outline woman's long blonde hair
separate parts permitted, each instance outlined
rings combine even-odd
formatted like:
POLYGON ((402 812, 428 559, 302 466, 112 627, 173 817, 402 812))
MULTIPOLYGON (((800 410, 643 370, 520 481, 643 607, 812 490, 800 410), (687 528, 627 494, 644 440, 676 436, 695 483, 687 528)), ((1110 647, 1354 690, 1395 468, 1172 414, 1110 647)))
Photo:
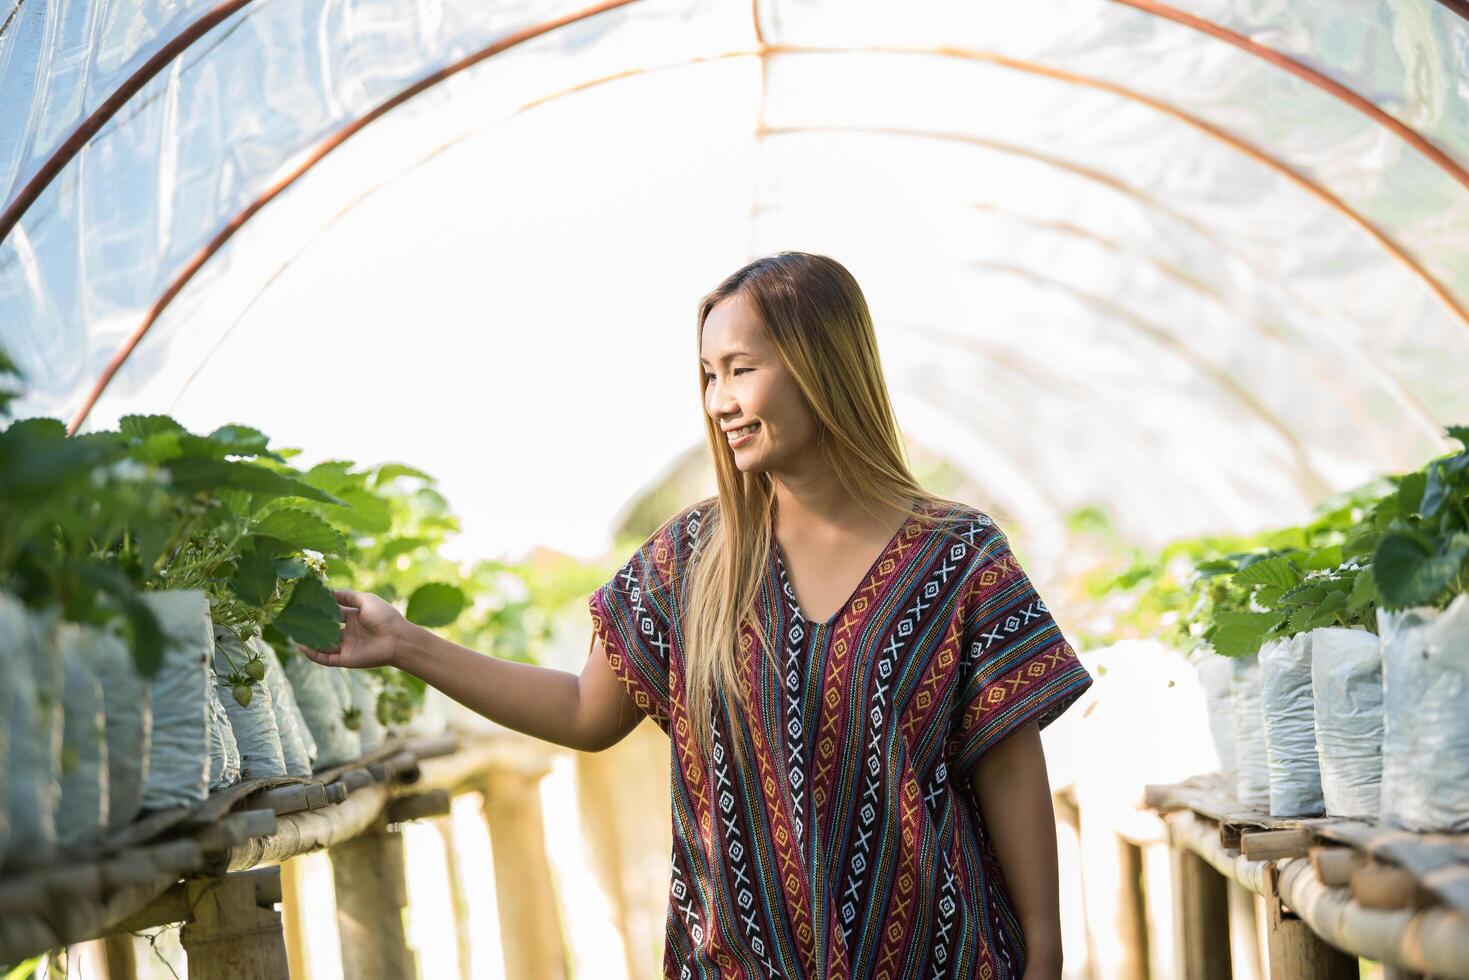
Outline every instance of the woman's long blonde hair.
MULTIPOLYGON (((800 390, 818 426, 817 449, 840 483, 863 507, 876 516, 898 510, 919 518, 928 527, 959 523, 943 517, 955 503, 926 492, 911 474, 887 391, 870 313, 858 283, 846 268, 827 256, 784 250, 752 262, 730 275, 700 301, 696 342, 701 351, 704 324, 714 305, 741 292, 758 313, 770 342, 800 390), (916 505, 939 505, 926 511, 930 519, 916 505)), ((741 473, 716 419, 703 413, 717 481, 717 508, 710 508, 688 573, 683 620, 687 702, 697 746, 707 754, 712 749, 712 708, 720 690, 749 717, 749 693, 740 682, 738 637, 742 623, 750 623, 766 657, 772 657, 776 642, 761 629, 754 610, 771 544, 773 481, 767 473, 741 473)), ((743 759, 742 739, 734 738, 734 751, 743 759)), ((707 382, 700 365, 701 402, 707 382)))

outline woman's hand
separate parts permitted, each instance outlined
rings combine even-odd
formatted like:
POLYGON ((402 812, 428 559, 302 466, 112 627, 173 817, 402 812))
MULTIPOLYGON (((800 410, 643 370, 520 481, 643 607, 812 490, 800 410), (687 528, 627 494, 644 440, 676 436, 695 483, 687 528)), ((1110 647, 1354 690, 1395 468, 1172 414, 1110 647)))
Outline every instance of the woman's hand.
POLYGON ((316 650, 297 644, 302 653, 316 663, 328 666, 363 668, 395 665, 400 640, 409 625, 395 607, 374 594, 349 590, 332 590, 345 622, 339 646, 328 650, 316 650))

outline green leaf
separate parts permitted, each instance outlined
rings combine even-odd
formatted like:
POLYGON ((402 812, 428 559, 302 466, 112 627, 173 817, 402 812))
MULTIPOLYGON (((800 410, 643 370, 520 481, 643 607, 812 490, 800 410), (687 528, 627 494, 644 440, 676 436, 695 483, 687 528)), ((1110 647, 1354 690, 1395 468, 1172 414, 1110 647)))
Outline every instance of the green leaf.
POLYGON ((228 487, 249 491, 258 498, 279 497, 299 497, 329 504, 343 504, 339 498, 295 478, 278 473, 252 462, 185 457, 171 462, 167 467, 177 488, 186 492, 213 491, 228 487))
POLYGON ((1454 535, 1435 551, 1423 536, 1406 533, 1393 533, 1384 536, 1374 556, 1372 571, 1377 589, 1388 609, 1433 604, 1454 579, 1469 553, 1469 535, 1454 535))
POLYGON ((374 470, 373 486, 381 486, 399 477, 407 477, 420 479, 432 483, 434 478, 422 470, 400 463, 386 463, 374 470))
POLYGON ((1447 436, 1458 441, 1469 450, 1469 426, 1463 425, 1450 425, 1445 427, 1445 432, 1447 436))
POLYGON ((1210 577, 1216 575, 1233 573, 1236 569, 1237 565, 1233 561, 1216 559, 1200 562, 1195 567, 1195 572, 1202 577, 1210 577))
POLYGON ((1256 590, 1254 594, 1255 601, 1261 606, 1271 608, 1278 604, 1285 592, 1280 586, 1265 586, 1256 590))
POLYGON ((216 444, 226 448, 230 455, 251 456, 263 456, 281 461, 282 457, 268 450, 268 438, 258 430, 251 427, 235 424, 229 424, 218 428, 209 434, 208 439, 216 444))
POLYGON ((1398 488, 1396 496, 1396 503, 1402 513, 1418 513, 1421 505, 1427 480, 1427 474, 1421 471, 1404 474, 1398 482, 1398 488))
POLYGON ((168 415, 126 415, 119 420, 118 427, 122 435, 130 440, 143 441, 158 433, 187 434, 187 429, 168 415))
POLYGON ((329 460, 316 464, 303 474, 303 479, 312 485, 333 494, 339 494, 346 489, 361 486, 364 481, 364 475, 349 473, 354 463, 347 460, 329 460))
POLYGON ((264 551, 250 551, 241 555, 236 561, 234 573, 229 582, 230 590, 249 606, 262 607, 273 598, 277 579, 275 561, 269 553, 264 551))
POLYGON ((1254 562, 1233 575, 1234 583, 1240 585, 1253 585, 1274 586, 1287 589, 1293 587, 1301 581, 1300 573, 1288 558, 1277 556, 1254 562))
POLYGON ((409 600, 405 617, 411 622, 430 628, 446 626, 454 622, 462 612, 467 602, 465 594, 457 587, 441 583, 428 583, 415 590, 409 600))
POLYGON ((1223 611, 1216 614, 1214 621, 1219 627, 1241 627, 1253 629, 1262 633, 1274 625, 1282 619, 1282 615, 1272 612, 1261 612, 1223 611))
POLYGON ((1436 461, 1428 467, 1427 480, 1419 510, 1420 514, 1425 518, 1431 518, 1437 515, 1440 509, 1449 498, 1452 487, 1452 483, 1445 473, 1442 461, 1436 461))
POLYGON ((1321 571, 1334 569, 1341 565, 1343 560, 1342 548, 1339 544, 1317 550, 1308 555, 1303 565, 1306 571, 1321 571))
POLYGON ((1348 611, 1356 612, 1381 600, 1370 567, 1357 572, 1349 598, 1347 607, 1348 611))
POLYGON ((324 553, 338 553, 345 549, 346 541, 340 532, 316 513, 294 507, 283 507, 268 515, 254 527, 253 533, 276 538, 292 546, 290 550, 309 549, 324 553))
POLYGON ((275 574, 280 579, 290 581, 301 579, 308 573, 309 569, 304 560, 298 557, 279 558, 275 562, 275 574))
POLYGON ((337 491, 338 495, 347 506, 331 508, 325 512, 331 519, 341 525, 366 534, 384 534, 392 529, 392 516, 388 503, 369 491, 358 488, 350 488, 337 491))
POLYGON ((399 556, 413 551, 430 543, 429 539, 422 537, 414 537, 407 536, 391 538, 384 542, 381 549, 381 559, 383 563, 391 563, 399 556))
POLYGON ((297 582, 285 607, 272 623, 276 628, 291 639, 312 649, 332 649, 339 646, 342 622, 340 610, 335 597, 315 576, 308 576, 297 582))
POLYGON ((1245 656, 1258 652, 1264 637, 1264 631, 1241 626, 1230 626, 1214 630, 1210 639, 1215 650, 1219 655, 1232 657, 1245 656))

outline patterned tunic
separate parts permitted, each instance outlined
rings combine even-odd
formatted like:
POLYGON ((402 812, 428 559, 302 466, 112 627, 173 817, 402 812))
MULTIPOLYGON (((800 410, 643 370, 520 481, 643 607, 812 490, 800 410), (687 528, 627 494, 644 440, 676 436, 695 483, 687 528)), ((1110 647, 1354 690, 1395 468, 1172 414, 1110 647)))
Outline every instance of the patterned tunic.
POLYGON ((771 545, 756 614, 781 651, 772 663, 746 625, 740 638, 745 689, 751 692, 752 717, 732 730, 721 704, 708 757, 695 748, 683 681, 682 588, 693 546, 717 498, 681 510, 588 600, 596 636, 636 704, 670 735, 673 849, 664 963, 665 978, 1019 978, 1025 965, 1023 938, 969 780, 971 767, 989 747, 1030 720, 1046 726, 1093 682, 1009 549, 1006 537, 985 513, 965 507, 958 541, 907 520, 845 603, 826 623, 807 622, 795 601, 778 545, 771 545), (741 738, 747 765, 740 767, 730 742, 741 738))

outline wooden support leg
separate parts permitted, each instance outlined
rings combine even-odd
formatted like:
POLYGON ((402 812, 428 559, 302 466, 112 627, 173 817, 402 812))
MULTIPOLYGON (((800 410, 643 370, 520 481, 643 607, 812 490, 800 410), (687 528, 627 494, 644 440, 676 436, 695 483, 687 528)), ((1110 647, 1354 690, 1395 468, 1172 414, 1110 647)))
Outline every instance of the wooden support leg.
POLYGON ((129 934, 107 936, 103 941, 107 975, 107 980, 135 980, 137 973, 137 963, 133 936, 129 934))
POLYGON ((290 980, 281 917, 272 907, 279 898, 279 883, 275 867, 214 878, 193 879, 185 883, 192 917, 181 929, 180 940, 188 959, 188 969, 190 980, 290 980))
POLYGON ((567 970, 560 916, 547 855, 538 783, 550 766, 526 763, 518 767, 500 766, 490 772, 484 782, 485 815, 490 831, 506 977, 564 980, 567 970))
POLYGON ((1081 851, 1085 857, 1082 875, 1088 921, 1088 947, 1092 954, 1093 971, 1098 975, 1119 980, 1147 980, 1148 970, 1146 920, 1141 887, 1142 863, 1140 849, 1119 836, 1105 809, 1082 806, 1079 814, 1081 851))
POLYGON ((1301 920, 1283 905, 1278 894, 1278 871, 1273 864, 1267 867, 1265 897, 1270 975, 1273 980, 1358 980, 1359 968, 1357 959, 1325 943, 1301 920))
POLYGON ((333 869, 343 973, 346 978, 369 977, 379 980, 414 980, 417 974, 416 958, 408 946, 403 916, 408 901, 402 836, 381 826, 328 849, 333 869))
POLYGON ((443 815, 430 819, 430 823, 442 840, 445 852, 447 878, 455 920, 455 930, 460 976, 466 980, 472 976, 473 970, 469 907, 460 872, 452 815, 443 815))
POLYGON ((1263 962, 1259 928, 1257 922, 1255 893, 1232 880, 1227 884, 1228 892, 1232 960, 1234 965, 1234 980, 1267 980, 1263 962))
POLYGON ((305 977, 307 971, 305 949, 303 910, 299 877, 302 865, 293 858, 280 865, 282 886, 282 911, 288 960, 292 977, 305 977))
POLYGON ((1231 980, 1230 939, 1226 880, 1200 857, 1186 848, 1174 846, 1172 850, 1175 944, 1179 960, 1177 974, 1189 980, 1231 980))

